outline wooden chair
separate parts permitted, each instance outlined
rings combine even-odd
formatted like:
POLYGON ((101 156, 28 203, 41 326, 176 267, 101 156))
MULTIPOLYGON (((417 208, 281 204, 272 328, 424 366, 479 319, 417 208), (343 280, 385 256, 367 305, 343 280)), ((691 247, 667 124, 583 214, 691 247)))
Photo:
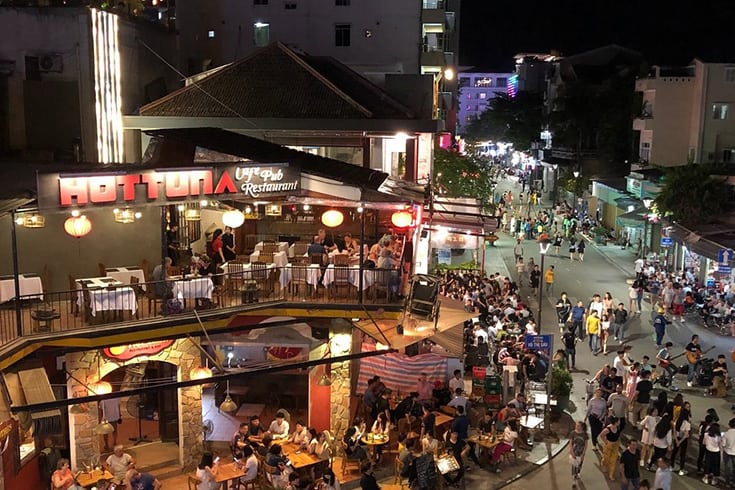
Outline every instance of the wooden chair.
POLYGON ((256 241, 256 237, 253 235, 246 235, 244 242, 243 252, 250 254, 255 250, 256 241))
POLYGON ((294 243, 294 256, 305 256, 307 252, 308 248, 308 244, 306 243, 305 243, 298 242, 294 243))
POLYGON ((166 271, 167 278, 168 277, 175 276, 181 276, 182 272, 182 270, 180 266, 169 266, 166 271))
POLYGON ((511 450, 507 452, 502 454, 501 458, 503 462, 509 462, 512 457, 514 465, 518 462, 517 453, 517 444, 518 439, 515 439, 512 446, 511 450))
POLYGON ((324 254, 310 254, 309 256, 310 262, 310 264, 315 264, 322 265, 325 263, 324 260, 324 254))
POLYGON ((346 449, 348 448, 344 440, 340 441, 341 455, 341 472, 344 477, 350 470, 355 470, 359 473, 361 464, 360 460, 356 458, 352 458, 348 457, 346 449))
POLYGON ((236 259, 235 260, 244 264, 246 264, 250 263, 250 255, 236 255, 236 259))
MULTIPOLYGON (((250 274, 245 276, 243 287, 250 291, 252 291, 256 293, 260 291, 266 291, 268 284, 268 270, 267 265, 261 262, 255 262, 250 264, 250 274)), ((252 300, 257 301, 257 296, 252 300)))
POLYGON ((296 256, 289 258, 289 262, 294 265, 308 265, 309 263, 309 257, 307 257, 303 255, 296 255, 296 256))
POLYGON ((68 275, 69 285, 69 297, 70 301, 69 306, 70 306, 70 310, 75 317, 79 315, 78 290, 77 283, 73 276, 70 274, 68 275))
POLYGON ((329 295, 333 298, 337 296, 336 292, 337 293, 340 288, 346 288, 349 295, 351 288, 351 284, 349 278, 349 268, 345 266, 335 266, 333 271, 334 275, 333 281, 329 286, 329 295))
POLYGON ((243 287, 245 283, 244 270, 244 264, 237 260, 228 262, 228 273, 225 277, 225 291, 239 291, 241 287, 243 287))
POLYGON ((264 243, 261 253, 265 252, 266 253, 276 253, 278 250, 278 245, 275 243, 264 243))
POLYGON ((373 300, 377 301, 378 297, 384 293, 387 301, 390 299, 390 295, 389 282, 391 278, 393 271, 389 269, 375 269, 373 272, 374 276, 374 280, 372 288, 373 290, 373 300))
POLYGON ((144 258, 144 259, 141 260, 140 266, 142 271, 143 271, 145 282, 150 282, 150 279, 152 271, 148 260, 144 258))
POLYGON ((140 306, 139 301, 141 298, 145 297, 145 292, 141 286, 139 278, 136 276, 130 276, 129 283, 135 294, 136 300, 138 304, 136 308, 135 318, 138 319, 139 317, 140 306))
POLYGON ((269 264, 274 262, 274 254, 273 252, 269 252, 261 251, 258 257, 257 261, 262 263, 269 264))
POLYGON ((262 463, 263 471, 266 480, 266 484, 272 487, 274 486, 274 476, 278 476, 278 468, 270 465, 265 462, 262 463))
POLYGON ((333 264, 336 266, 349 266, 350 264, 350 259, 349 255, 343 254, 337 254, 333 256, 333 264))
POLYGON ((98 267, 99 277, 105 277, 107 273, 106 268, 106 266, 102 263, 98 263, 98 267))
POLYGON ((188 490, 196 490, 198 489, 198 485, 201 484, 201 480, 191 475, 188 475, 188 490))
POLYGON ((292 275, 289 287, 293 297, 295 297, 297 292, 301 292, 302 285, 305 289, 306 293, 304 296, 311 296, 311 286, 307 283, 308 271, 308 267, 305 265, 295 265, 291 267, 292 275))

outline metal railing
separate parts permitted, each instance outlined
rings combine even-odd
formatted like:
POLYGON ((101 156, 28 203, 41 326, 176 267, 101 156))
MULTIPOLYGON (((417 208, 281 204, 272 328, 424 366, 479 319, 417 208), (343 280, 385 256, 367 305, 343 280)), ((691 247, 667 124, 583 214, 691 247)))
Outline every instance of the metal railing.
POLYGON ((327 266, 290 264, 283 267, 245 265, 242 271, 202 276, 192 275, 160 281, 126 284, 117 282, 103 288, 87 288, 78 283, 77 289, 22 296, 0 304, 0 347, 22 336, 72 331, 102 325, 111 326, 164 318, 173 318, 177 315, 189 313, 194 309, 207 311, 249 307, 260 302, 282 301, 296 303, 365 304, 398 304, 403 300, 397 294, 402 289, 400 272, 395 270, 371 269, 333 265, 327 266))

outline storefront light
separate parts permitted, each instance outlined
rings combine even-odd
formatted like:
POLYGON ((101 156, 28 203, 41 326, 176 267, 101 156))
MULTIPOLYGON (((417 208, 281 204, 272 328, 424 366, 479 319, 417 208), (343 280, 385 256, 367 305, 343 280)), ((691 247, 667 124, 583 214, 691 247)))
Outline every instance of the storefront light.
POLYGON ((108 394, 112 392, 112 387, 110 383, 105 381, 99 381, 88 386, 93 395, 103 395, 108 394))
POLYGON ((344 355, 349 353, 351 346, 352 338, 350 334, 343 333, 339 333, 334 335, 330 340, 330 350, 333 355, 344 355))
POLYGON ((338 210, 331 209, 327 211, 322 214, 321 219, 322 223, 326 226, 332 228, 339 226, 344 222, 344 216, 342 212, 338 210))
POLYGON ((410 226, 412 222, 413 218, 412 214, 410 212, 403 210, 405 211, 398 211, 392 214, 391 219, 392 224, 397 228, 406 228, 410 226))
POLYGON ((230 227, 234 229, 240 227, 244 223, 245 217, 241 211, 237 210, 229 210, 222 215, 222 220, 224 225, 230 227))

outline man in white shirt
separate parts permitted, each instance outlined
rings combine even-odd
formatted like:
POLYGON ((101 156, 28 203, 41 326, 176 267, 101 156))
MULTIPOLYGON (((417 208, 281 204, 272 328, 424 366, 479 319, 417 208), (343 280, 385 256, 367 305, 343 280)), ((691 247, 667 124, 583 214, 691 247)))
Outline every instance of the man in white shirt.
POLYGON ((601 300, 600 294, 594 294, 588 308, 588 315, 592 310, 597 311, 598 315, 598 318, 602 318, 602 314, 604 310, 604 304, 601 300))
POLYGON ((466 410, 467 398, 463 394, 463 388, 457 388, 454 393, 454 398, 446 406, 453 407, 461 406, 466 410))
POLYGON ((480 343, 479 340, 480 337, 483 337, 484 343, 487 343, 488 337, 488 333, 478 324, 474 326, 475 345, 478 345, 480 343))
POLYGON ((724 476, 727 489, 735 487, 735 418, 731 418, 728 424, 728 430, 724 433, 724 437, 722 439, 723 448, 722 452, 724 467, 724 476))
POLYGON ((449 380, 449 388, 451 393, 455 393, 458 388, 461 388, 463 392, 465 384, 462 375, 461 370, 458 369, 453 371, 453 378, 449 380))
POLYGON ((521 240, 519 239, 518 239, 516 244, 513 249, 513 251, 515 258, 515 262, 519 262, 518 261, 523 255, 523 248, 521 244, 521 240))
POLYGON ((268 431, 271 435, 274 440, 278 440, 287 439, 289 435, 289 423, 285 419, 285 414, 281 411, 276 412, 276 419, 271 423, 268 431))
POLYGON ((250 446, 246 446, 243 448, 244 464, 244 469, 245 475, 239 478, 241 483, 245 483, 253 481, 257 478, 258 474, 258 460, 250 446))
POLYGON ((120 484, 125 480, 126 474, 130 466, 134 461, 132 457, 128 454, 123 452, 123 445, 116 445, 113 450, 113 454, 108 457, 103 466, 113 475, 115 483, 120 484))
POLYGON ((645 263, 643 259, 639 257, 634 263, 634 272, 636 273, 636 277, 637 277, 642 274, 644 266, 645 263))
POLYGON ((302 444, 307 445, 310 441, 310 435, 304 423, 298 420, 295 427, 295 431, 288 437, 289 441, 298 444, 302 444))

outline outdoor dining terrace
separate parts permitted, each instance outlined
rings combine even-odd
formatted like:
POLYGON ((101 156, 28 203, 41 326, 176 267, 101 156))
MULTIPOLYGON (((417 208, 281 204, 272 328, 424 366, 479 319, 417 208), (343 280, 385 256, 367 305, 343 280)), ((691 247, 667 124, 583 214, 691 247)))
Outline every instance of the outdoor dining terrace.
POLYGON ((177 274, 168 275, 166 281, 144 281, 149 275, 136 266, 107 269, 104 276, 84 278, 69 277, 69 288, 62 291, 35 290, 30 294, 21 294, 17 302, 14 297, 0 303, 0 346, 21 336, 65 332, 99 326, 110 326, 165 319, 175 319, 179 315, 218 310, 236 311, 262 303, 372 305, 399 305, 403 302, 390 285, 398 271, 386 269, 363 269, 356 265, 287 264, 281 267, 273 263, 233 263, 226 265, 227 272, 215 275, 177 274))

